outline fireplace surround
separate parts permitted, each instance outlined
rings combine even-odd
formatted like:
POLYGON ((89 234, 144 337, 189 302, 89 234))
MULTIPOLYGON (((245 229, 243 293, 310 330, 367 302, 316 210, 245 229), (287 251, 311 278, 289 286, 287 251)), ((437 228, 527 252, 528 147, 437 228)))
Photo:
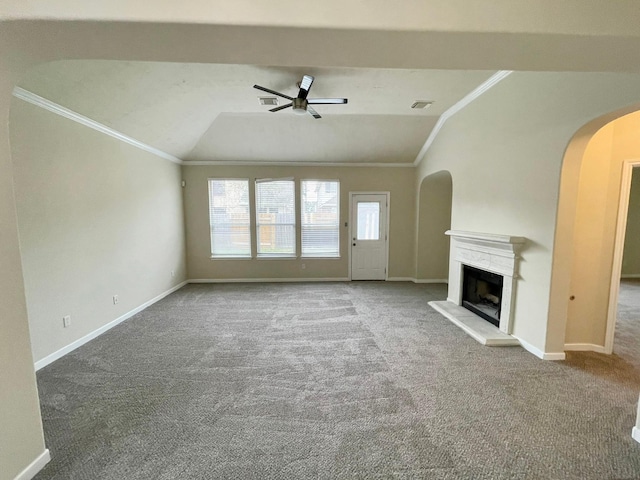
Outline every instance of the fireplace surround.
POLYGON ((445 233, 451 237, 451 259, 449 275, 449 290, 448 301, 460 306, 463 306, 464 283, 464 270, 465 266, 502 277, 502 289, 498 304, 499 318, 497 322, 493 322, 504 334, 511 334, 513 327, 513 311, 512 307, 514 303, 518 273, 519 250, 527 240, 523 237, 450 230, 445 233))

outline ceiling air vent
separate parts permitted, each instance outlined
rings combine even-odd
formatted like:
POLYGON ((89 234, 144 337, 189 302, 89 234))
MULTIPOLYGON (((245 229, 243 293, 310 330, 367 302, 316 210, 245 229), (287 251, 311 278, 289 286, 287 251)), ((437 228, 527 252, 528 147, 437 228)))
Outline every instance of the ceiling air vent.
POLYGON ((259 97, 260 103, 262 105, 273 106, 277 106, 278 104, 278 99, 275 97, 259 97))
POLYGON ((412 104, 411 108, 416 109, 425 109, 429 107, 433 104, 433 101, 416 101, 412 104))

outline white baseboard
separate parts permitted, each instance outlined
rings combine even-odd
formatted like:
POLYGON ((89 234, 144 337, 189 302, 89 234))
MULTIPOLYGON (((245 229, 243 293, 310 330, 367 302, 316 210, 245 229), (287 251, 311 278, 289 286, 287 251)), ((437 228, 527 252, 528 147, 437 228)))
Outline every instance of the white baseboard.
POLYGON ((443 284, 441 283, 447 284, 449 279, 418 279, 411 277, 388 277, 386 281, 407 282, 412 282, 418 284, 443 284))
POLYGON ((564 351, 592 351, 598 353, 605 353, 605 347, 603 346, 593 344, 581 343, 575 343, 571 344, 564 344, 564 351))
POLYGON ((132 310, 86 335, 66 346, 36 362, 35 363, 35 370, 37 371, 48 365, 58 359, 83 345, 136 314, 186 285, 189 281, 184 281, 132 310))
POLYGON ((544 352, 536 347, 518 337, 514 335, 513 336, 519 340, 523 348, 533 354, 539 358, 544 360, 557 361, 561 361, 566 359, 566 356, 564 352, 544 352))
POLYGON ((621 277, 621 279, 636 279, 640 278, 640 274, 622 274, 621 277))
POLYGON ((191 279, 187 282, 196 284, 201 283, 280 283, 303 282, 346 282, 350 280, 346 277, 337 277, 333 278, 241 278, 221 279, 223 278, 215 279, 191 279))
POLYGON ((632 430, 632 438, 636 441, 640 443, 640 430, 639 428, 634 426, 632 430))
POLYGON ((17 475, 14 480, 30 480, 34 478, 36 474, 41 471, 51 459, 49 450, 45 449, 34 461, 17 475))

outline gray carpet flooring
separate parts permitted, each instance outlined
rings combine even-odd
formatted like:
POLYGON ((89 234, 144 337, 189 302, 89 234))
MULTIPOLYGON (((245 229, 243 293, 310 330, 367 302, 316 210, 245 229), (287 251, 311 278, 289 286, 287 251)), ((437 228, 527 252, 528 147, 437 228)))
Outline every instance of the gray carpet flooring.
POLYGON ((46 440, 53 459, 36 479, 622 479, 640 479, 640 445, 630 438, 640 389, 640 364, 627 350, 612 356, 572 353, 566 362, 543 362, 519 347, 483 347, 435 311, 426 302, 445 298, 445 286, 382 282, 188 285, 37 373, 46 440))

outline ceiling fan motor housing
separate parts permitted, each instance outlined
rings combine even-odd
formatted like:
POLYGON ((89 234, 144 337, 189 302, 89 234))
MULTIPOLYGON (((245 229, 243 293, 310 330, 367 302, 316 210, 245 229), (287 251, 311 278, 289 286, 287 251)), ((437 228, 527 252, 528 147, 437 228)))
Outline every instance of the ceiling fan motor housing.
POLYGON ((292 107, 295 114, 303 115, 307 113, 307 108, 308 102, 306 99, 300 98, 294 98, 292 102, 292 107))

